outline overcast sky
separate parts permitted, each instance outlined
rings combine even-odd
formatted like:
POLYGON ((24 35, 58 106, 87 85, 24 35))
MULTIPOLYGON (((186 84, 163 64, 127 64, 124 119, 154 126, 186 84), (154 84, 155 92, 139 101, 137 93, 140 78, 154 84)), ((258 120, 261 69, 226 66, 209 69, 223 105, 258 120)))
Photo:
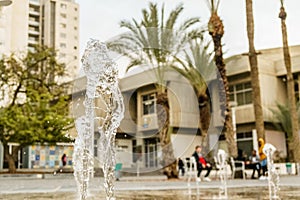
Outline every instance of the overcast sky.
MULTIPOLYGON (((149 1, 145 0, 77 0, 80 6, 80 48, 82 53, 88 40, 91 38, 98 39, 102 41, 106 41, 127 30, 119 28, 119 22, 124 19, 132 20, 132 18, 141 19, 141 12, 142 8, 147 8, 149 1)), ((219 11, 219 15, 223 21, 225 29, 225 33, 223 39, 223 43, 225 44, 224 51, 226 51, 225 57, 241 53, 246 52, 248 48, 248 44, 246 28, 245 0, 221 0, 221 5, 219 11)), ((280 5, 280 0, 253 0, 254 6, 255 42, 256 50, 275 47, 279 47, 282 45, 280 20, 278 17, 280 5)), ((165 3, 166 12, 172 9, 182 1, 185 8, 180 18, 185 19, 189 17, 199 16, 203 24, 207 24, 210 15, 209 10, 204 0, 155 0, 152 2, 157 2, 159 6, 163 3, 165 3)), ((285 0, 285 5, 287 13, 287 24, 289 41, 289 45, 295 45, 300 44, 300 0, 285 0)), ((124 74, 121 69, 121 76, 124 74)))

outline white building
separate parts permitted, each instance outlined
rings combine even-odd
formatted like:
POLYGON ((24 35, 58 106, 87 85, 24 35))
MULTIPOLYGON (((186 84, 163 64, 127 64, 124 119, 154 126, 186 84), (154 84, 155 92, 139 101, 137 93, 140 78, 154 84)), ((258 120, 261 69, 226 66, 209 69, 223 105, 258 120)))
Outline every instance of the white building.
POLYGON ((10 6, 2 8, 0 20, 0 54, 8 54, 12 52, 17 52, 29 50, 32 50, 34 45, 45 45, 58 50, 58 60, 66 65, 68 76, 63 80, 68 81, 74 78, 79 67, 79 5, 73 0, 14 0, 10 6))

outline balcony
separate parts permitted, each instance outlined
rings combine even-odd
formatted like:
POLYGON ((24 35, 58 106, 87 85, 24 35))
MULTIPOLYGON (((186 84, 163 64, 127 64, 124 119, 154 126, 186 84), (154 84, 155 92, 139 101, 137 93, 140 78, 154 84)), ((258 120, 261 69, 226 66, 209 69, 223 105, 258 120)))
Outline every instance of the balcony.
POLYGON ((39 41, 37 39, 39 38, 35 38, 29 37, 28 40, 29 47, 31 45, 35 45, 39 44, 39 41))
POLYGON ((29 21, 29 24, 30 26, 39 27, 40 23, 36 21, 29 21))
POLYGON ((40 1, 38 0, 29 0, 29 5, 38 6, 40 6, 40 1))
POLYGON ((33 10, 29 10, 29 15, 34 16, 40 16, 40 13, 37 11, 33 10))
POLYGON ((30 30, 28 31, 29 35, 35 36, 39 36, 41 34, 37 31, 33 30, 30 30))

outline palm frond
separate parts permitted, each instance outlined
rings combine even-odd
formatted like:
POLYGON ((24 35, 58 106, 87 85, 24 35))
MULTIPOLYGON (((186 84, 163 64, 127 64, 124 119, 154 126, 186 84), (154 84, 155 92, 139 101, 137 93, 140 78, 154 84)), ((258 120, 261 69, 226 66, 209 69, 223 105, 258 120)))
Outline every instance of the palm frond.
POLYGON ((206 3, 212 14, 213 13, 217 13, 220 3, 220 0, 206 0, 206 3))
POLYGON ((179 15, 183 10, 183 5, 182 3, 180 4, 172 11, 171 12, 166 23, 164 28, 168 29, 172 29, 174 28, 174 24, 175 24, 177 20, 179 15))
MULTIPOLYGON (((289 110, 289 106, 287 105, 277 103, 276 108, 270 110, 273 114, 273 124, 277 130, 285 132, 288 136, 288 137, 292 137, 292 128, 291 115, 289 110)), ((299 116, 299 102, 297 105, 298 118, 300 119, 299 116)))

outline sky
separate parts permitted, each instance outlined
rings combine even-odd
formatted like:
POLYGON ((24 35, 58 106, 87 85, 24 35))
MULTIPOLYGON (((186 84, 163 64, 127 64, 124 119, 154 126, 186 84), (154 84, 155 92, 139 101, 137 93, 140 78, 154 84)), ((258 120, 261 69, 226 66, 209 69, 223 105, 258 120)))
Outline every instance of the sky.
MULTIPOLYGON (((141 19, 141 10, 148 7, 149 1, 145 0, 77 0, 80 6, 80 51, 82 55, 87 42, 90 38, 97 39, 104 42, 107 41, 121 33, 128 31, 119 27, 119 23, 121 20, 141 19)), ((219 11, 219 15, 223 21, 225 32, 223 39, 225 57, 247 52, 248 48, 248 44, 246 28, 246 21, 245 0, 221 0, 219 11)), ((278 17, 280 6, 280 0, 253 0, 254 23, 255 33, 255 46, 256 50, 270 48, 278 47, 282 46, 281 23, 278 17)), ((210 15, 206 0, 154 0, 151 2, 156 2, 160 7, 164 2, 166 11, 165 13, 175 8, 179 3, 183 3, 184 10, 180 19, 185 19, 191 17, 200 17, 202 24, 206 26, 210 15)), ((300 0, 285 0, 285 6, 287 14, 287 21, 286 19, 289 41, 289 45, 300 45, 300 0)), ((126 59, 120 57, 117 62, 120 67, 120 77, 124 76, 125 71, 126 59)))

